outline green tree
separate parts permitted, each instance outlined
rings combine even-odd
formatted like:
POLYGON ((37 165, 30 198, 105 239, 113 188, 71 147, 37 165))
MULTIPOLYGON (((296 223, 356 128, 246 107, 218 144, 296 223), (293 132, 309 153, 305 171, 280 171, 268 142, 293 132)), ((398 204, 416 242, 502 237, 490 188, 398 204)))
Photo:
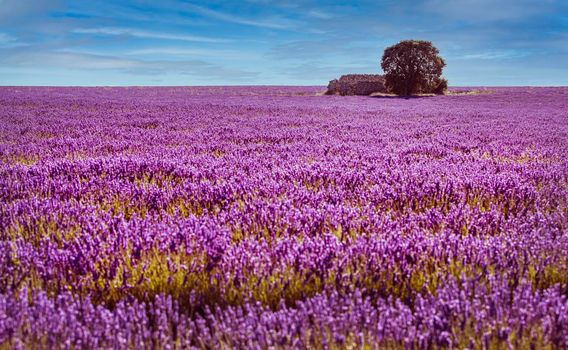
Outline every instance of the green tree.
POLYGON ((389 47, 385 49, 381 62, 381 67, 385 73, 386 87, 393 93, 406 96, 418 93, 432 93, 443 94, 447 88, 447 80, 441 77, 445 62, 439 55, 439 50, 433 46, 431 42, 419 40, 404 40, 395 45, 389 47))

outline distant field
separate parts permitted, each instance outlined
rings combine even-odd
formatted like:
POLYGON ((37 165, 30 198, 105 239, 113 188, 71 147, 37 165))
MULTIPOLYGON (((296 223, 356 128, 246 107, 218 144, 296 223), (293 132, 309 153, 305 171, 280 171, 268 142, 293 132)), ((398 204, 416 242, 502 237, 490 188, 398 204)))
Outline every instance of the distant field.
POLYGON ((458 94, 475 88, 454 89, 454 95, 417 98, 320 96, 323 87, 214 87, 52 88, 0 87, 0 348, 201 348, 205 349, 368 348, 568 348, 568 88, 491 88, 491 93, 458 94))

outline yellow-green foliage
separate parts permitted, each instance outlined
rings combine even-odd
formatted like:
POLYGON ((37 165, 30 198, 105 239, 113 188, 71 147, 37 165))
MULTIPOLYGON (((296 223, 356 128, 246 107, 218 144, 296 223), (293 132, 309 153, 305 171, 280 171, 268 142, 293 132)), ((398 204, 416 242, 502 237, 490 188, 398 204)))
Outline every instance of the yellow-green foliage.
POLYGON ((142 172, 135 175, 132 181, 134 183, 139 187, 144 188, 155 187, 165 189, 173 187, 180 185, 183 181, 182 177, 171 174, 166 174, 158 172, 142 172))
POLYGON ((171 295, 177 298, 187 297, 192 290, 199 292, 209 292, 214 283, 207 271, 198 269, 188 270, 193 266, 200 266, 205 260, 204 254, 190 256, 183 253, 183 248, 176 252, 160 252, 155 249, 146 252, 138 259, 134 260, 129 249, 119 254, 116 270, 113 270, 114 256, 103 259, 96 264, 96 268, 98 276, 88 275, 83 284, 99 298, 98 302, 102 302, 108 305, 112 305, 126 296, 131 296, 140 300, 149 301, 153 300, 156 295, 161 294, 171 295))
POLYGON ((18 155, 8 156, 2 157, 2 163, 13 165, 18 165, 16 164, 22 165, 29 166, 33 165, 39 161, 40 159, 39 155, 29 154, 22 154, 18 155))
POLYGON ((56 217, 35 216, 23 215, 14 219, 11 224, 4 228, 1 232, 3 238, 11 240, 22 239, 26 242, 38 247, 44 240, 52 243, 56 243, 60 249, 63 243, 71 240, 77 237, 81 231, 81 226, 77 223, 69 223, 64 220, 61 214, 56 217))
MULTIPOLYGON (((5 277, 13 281, 7 284, 42 289, 54 294, 61 290, 69 290, 82 295, 92 295, 97 302, 111 305, 127 297, 150 301, 155 295, 162 294, 172 295, 179 300, 188 300, 190 293, 199 299, 196 305, 242 305, 246 299, 251 299, 276 309, 281 300, 290 305, 328 289, 344 290, 355 287, 364 288, 377 297, 393 297, 411 301, 417 294, 426 293, 435 294, 441 283, 449 277, 457 279, 483 276, 479 283, 484 284, 486 276, 497 273, 492 265, 484 267, 445 257, 418 257, 411 263, 400 263, 386 266, 372 261, 365 255, 352 256, 342 268, 332 261, 329 270, 312 273, 307 270, 277 265, 272 267, 260 266, 258 271, 242 271, 237 281, 237 267, 231 266, 220 267, 207 259, 206 252, 197 250, 187 253, 185 247, 177 247, 173 251, 161 251, 154 247, 136 254, 129 248, 109 256, 102 255, 95 263, 95 270, 84 273, 74 269, 58 270, 56 266, 51 275, 41 274, 33 268, 22 267, 17 274, 5 277)), ((59 217, 31 216, 21 216, 1 232, 7 240, 21 239, 37 247, 45 241, 55 242, 60 248, 65 242, 80 238, 81 228, 77 223, 66 221, 59 217)), ((568 287, 568 259, 562 256, 562 252, 549 252, 519 260, 515 275, 509 274, 513 288, 524 277, 537 289, 545 289, 557 284, 568 287)), ((233 240, 237 242, 255 235, 268 240, 275 234, 266 227, 257 227, 253 233, 237 228, 233 231, 233 240)), ((359 233, 352 230, 345 232, 340 225, 328 230, 339 239, 355 236, 359 233)), ((126 202, 116 201, 118 210, 126 210, 126 202)), ((20 263, 16 255, 12 254, 12 264, 17 268, 20 263)), ((139 216, 142 211, 134 205, 133 209, 139 216)), ((284 226, 277 229, 283 232, 288 228, 284 226)), ((300 242, 303 236, 297 235, 300 242)))

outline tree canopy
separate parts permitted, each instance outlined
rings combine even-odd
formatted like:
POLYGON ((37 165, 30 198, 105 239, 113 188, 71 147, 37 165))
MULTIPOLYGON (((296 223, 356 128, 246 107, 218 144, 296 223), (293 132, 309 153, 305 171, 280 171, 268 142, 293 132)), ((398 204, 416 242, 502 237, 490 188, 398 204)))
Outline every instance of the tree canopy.
POLYGON ((386 87, 392 92, 397 94, 406 96, 419 93, 432 93, 443 94, 447 87, 447 80, 441 78, 443 68, 446 64, 442 57, 439 56, 439 50, 433 46, 430 41, 414 40, 404 40, 395 45, 389 47, 385 49, 381 62, 381 67, 385 73, 386 87))

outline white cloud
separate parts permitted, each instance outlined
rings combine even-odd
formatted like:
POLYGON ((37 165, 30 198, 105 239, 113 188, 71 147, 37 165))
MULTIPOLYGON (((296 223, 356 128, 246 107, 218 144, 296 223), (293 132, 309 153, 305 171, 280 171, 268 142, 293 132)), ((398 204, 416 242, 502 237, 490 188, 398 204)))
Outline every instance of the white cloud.
POLYGON ((459 1, 451 0, 428 0, 423 5, 425 10, 445 16, 454 20, 466 20, 478 22, 512 20, 518 20, 548 12, 554 11, 555 6, 555 2, 550 0, 543 0, 539 1, 529 0, 503 0, 499 1, 491 0, 463 0, 459 1))
POLYGON ((196 42, 219 43, 224 43, 232 41, 224 38, 217 38, 198 36, 183 34, 177 34, 158 32, 139 30, 126 28, 104 27, 96 28, 74 29, 72 32, 80 34, 94 34, 116 36, 124 35, 142 38, 174 40, 196 42))
POLYGON ((0 44, 8 43, 12 42, 16 40, 15 37, 12 36, 8 34, 2 33, 0 33, 0 44))
POLYGON ((177 61, 165 60, 145 60, 112 56, 69 51, 49 51, 30 54, 29 50, 15 49, 0 55, 0 66, 7 66, 20 69, 41 68, 48 70, 52 68, 79 71, 90 71, 95 70, 121 72, 141 76, 148 76, 166 74, 188 75, 198 77, 210 77, 230 80, 249 79, 256 77, 258 73, 237 69, 233 69, 201 60, 181 60, 177 61))
POLYGON ((24 50, 6 54, 0 62, 15 67, 64 67, 72 69, 131 69, 140 66, 140 62, 133 60, 118 58, 118 57, 70 52, 66 51, 54 51, 38 52, 33 55, 29 54, 28 50, 24 50))
POLYGON ((214 10, 201 6, 190 4, 186 6, 199 14, 209 17, 218 19, 224 21, 238 24, 275 29, 291 29, 296 27, 300 24, 297 21, 280 17, 272 17, 261 20, 251 19, 245 18, 231 14, 214 10))
POLYGON ((145 48, 133 50, 125 52, 126 55, 133 56, 158 55, 179 56, 193 56, 212 57, 235 58, 253 58, 259 55, 251 55, 240 51, 228 50, 202 49, 198 49, 174 47, 156 47, 154 48, 145 48))
POLYGON ((16 37, 13 36, 5 33, 0 33, 0 48, 11 48, 23 46, 27 46, 27 44, 25 43, 19 42, 16 37))
POLYGON ((31 15, 41 13, 49 9, 57 8, 60 4, 61 0, 36 0, 32 1, 18 0, 0 0, 0 23, 13 22, 21 21, 22 18, 28 17, 31 15))
POLYGON ((318 19, 331 19, 335 17, 335 14, 328 12, 316 9, 310 9, 312 10, 307 10, 306 14, 309 18, 310 17, 318 19))
POLYGON ((462 55, 462 56, 458 58, 469 60, 489 60, 508 59, 525 57, 529 55, 529 53, 516 50, 507 50, 503 51, 488 51, 479 53, 462 55))

